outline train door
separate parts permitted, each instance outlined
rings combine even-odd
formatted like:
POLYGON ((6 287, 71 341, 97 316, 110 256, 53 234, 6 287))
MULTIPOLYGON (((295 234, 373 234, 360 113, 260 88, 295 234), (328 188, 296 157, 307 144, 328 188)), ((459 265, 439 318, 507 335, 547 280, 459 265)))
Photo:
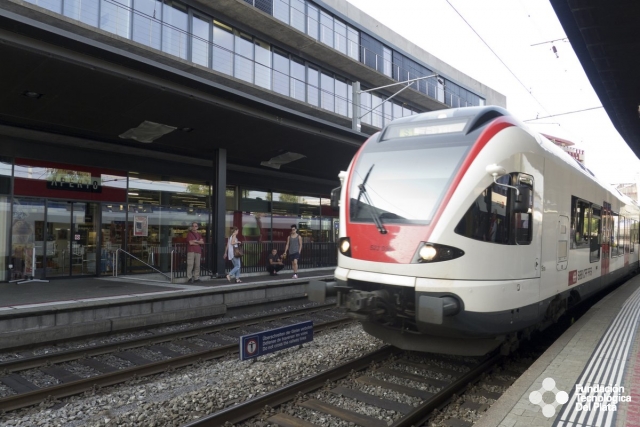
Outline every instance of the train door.
POLYGON ((569 218, 566 216, 560 215, 558 220, 557 241, 557 271, 562 271, 567 269, 568 263, 569 239, 569 231, 570 227, 569 218))
POLYGON ((515 175, 515 185, 522 187, 531 187, 529 206, 532 206, 527 213, 513 213, 514 220, 515 238, 514 244, 517 246, 518 256, 521 260, 521 267, 524 277, 533 278, 539 278, 541 269, 541 223, 535 219, 540 217, 542 199, 540 194, 542 186, 542 174, 536 177, 532 174, 526 173, 519 173, 515 175))
POLYGON ((603 202, 603 205, 601 213, 602 217, 602 229, 601 248, 602 252, 601 259, 601 274, 604 278, 609 272, 610 255, 610 244, 612 236, 612 228, 613 222, 611 214, 611 204, 607 202, 603 202))

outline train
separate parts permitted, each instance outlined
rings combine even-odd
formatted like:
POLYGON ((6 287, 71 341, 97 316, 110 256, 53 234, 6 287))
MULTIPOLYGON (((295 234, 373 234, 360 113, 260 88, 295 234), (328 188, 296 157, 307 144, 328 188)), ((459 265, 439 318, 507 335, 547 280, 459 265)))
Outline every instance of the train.
POLYGON ((566 311, 597 292, 638 271, 640 209, 638 203, 599 179, 587 168, 541 134, 534 132, 500 106, 482 106, 433 111, 394 120, 364 143, 341 176, 341 186, 332 193, 332 202, 339 210, 338 266, 335 271, 337 302, 372 335, 401 349, 477 357, 497 350, 507 355, 534 332, 555 323, 566 311))

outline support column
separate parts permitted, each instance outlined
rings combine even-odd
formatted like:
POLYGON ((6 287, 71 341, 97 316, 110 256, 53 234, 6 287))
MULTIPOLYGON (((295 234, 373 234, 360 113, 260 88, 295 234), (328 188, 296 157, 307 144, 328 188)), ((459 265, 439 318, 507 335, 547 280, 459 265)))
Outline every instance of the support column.
POLYGON ((212 202, 213 210, 211 230, 213 237, 213 259, 212 261, 213 271, 216 277, 225 277, 225 261, 223 257, 226 243, 225 238, 226 198, 227 155, 227 149, 217 149, 214 154, 213 171, 213 189, 212 202))

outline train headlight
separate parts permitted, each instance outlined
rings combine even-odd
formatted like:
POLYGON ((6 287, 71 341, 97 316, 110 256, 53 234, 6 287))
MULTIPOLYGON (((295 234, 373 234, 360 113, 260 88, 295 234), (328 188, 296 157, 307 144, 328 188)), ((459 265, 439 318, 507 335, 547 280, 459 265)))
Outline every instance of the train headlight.
POLYGON ((425 245, 421 247, 419 251, 419 255, 421 259, 427 262, 432 261, 437 254, 437 249, 430 245, 425 245))
POLYGON ((458 258, 464 255, 464 251, 460 250, 460 249, 449 246, 425 242, 421 242, 415 254, 412 262, 417 263, 429 263, 446 261, 458 258))
POLYGON ((350 241, 349 237, 344 237, 339 239, 339 244, 338 246, 340 253, 346 256, 351 257, 351 250, 350 241))

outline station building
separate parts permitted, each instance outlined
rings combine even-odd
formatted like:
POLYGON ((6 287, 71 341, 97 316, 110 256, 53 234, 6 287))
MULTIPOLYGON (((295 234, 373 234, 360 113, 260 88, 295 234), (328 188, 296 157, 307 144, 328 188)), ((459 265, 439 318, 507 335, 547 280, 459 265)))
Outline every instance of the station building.
POLYGON ((443 108, 485 105, 507 106, 505 97, 424 51, 345 1, 269 0, 7 0, 0 3, 0 203, 0 282, 30 276, 49 278, 113 274, 115 252, 121 251, 127 273, 147 271, 149 265, 165 272, 179 267, 174 254, 184 244, 187 228, 196 221, 206 239, 206 268, 214 275, 225 274, 224 247, 231 226, 239 226, 242 240, 250 244, 246 267, 263 268, 261 255, 273 246, 283 247, 291 224, 296 224, 309 247, 307 265, 330 265, 335 256, 336 213, 329 208, 330 190, 339 185, 338 177, 366 138, 395 118, 443 108), (403 86, 391 84, 420 78, 396 95, 403 86))

